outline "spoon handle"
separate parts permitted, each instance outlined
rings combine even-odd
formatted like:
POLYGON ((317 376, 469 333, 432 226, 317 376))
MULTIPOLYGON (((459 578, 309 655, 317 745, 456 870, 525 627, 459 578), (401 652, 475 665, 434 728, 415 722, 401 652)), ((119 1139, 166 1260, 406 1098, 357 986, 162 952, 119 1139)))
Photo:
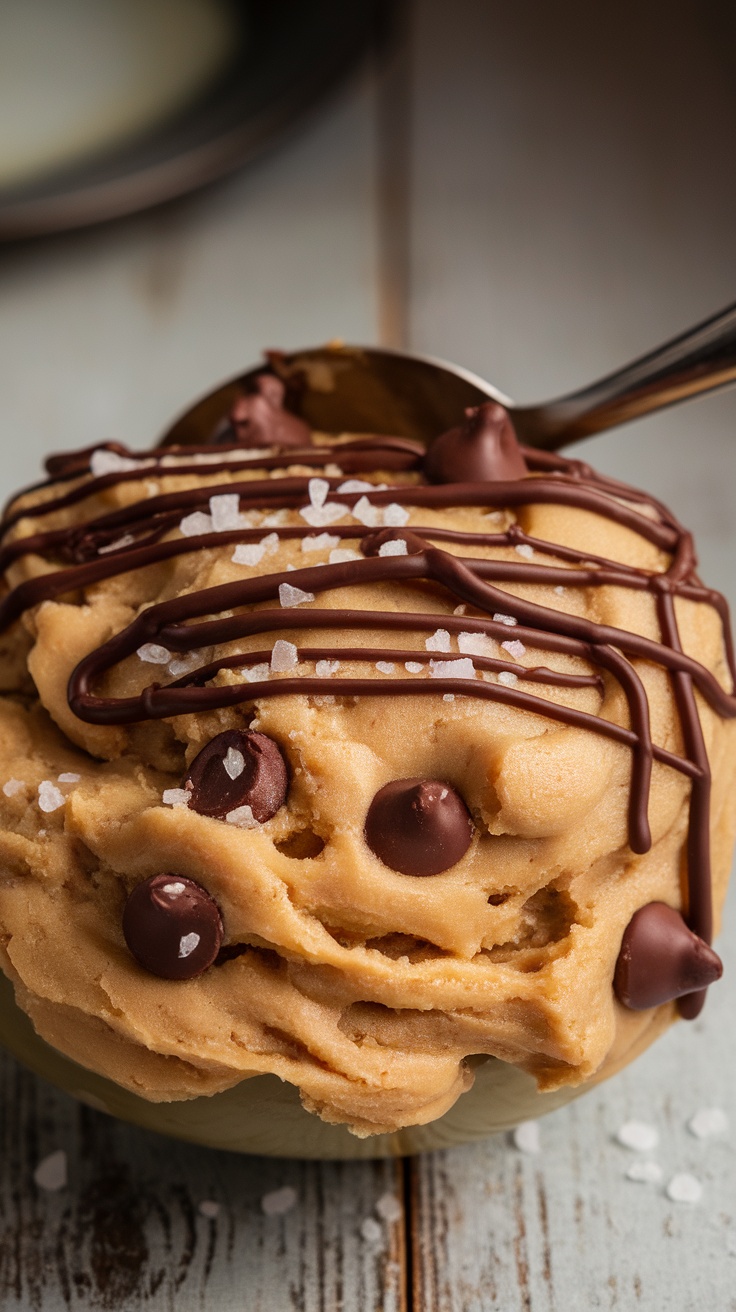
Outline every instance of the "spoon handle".
POLYGON ((721 389, 736 383, 736 304, 721 312, 612 374, 581 390, 539 406, 514 408, 512 414, 518 436, 530 445, 551 450, 705 392, 721 389))

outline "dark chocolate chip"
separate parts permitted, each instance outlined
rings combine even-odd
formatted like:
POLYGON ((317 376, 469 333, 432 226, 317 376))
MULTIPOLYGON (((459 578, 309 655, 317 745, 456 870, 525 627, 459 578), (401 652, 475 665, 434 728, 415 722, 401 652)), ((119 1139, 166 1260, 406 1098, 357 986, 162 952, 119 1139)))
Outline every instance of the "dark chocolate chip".
POLYGON ((394 781, 381 788, 372 801, 365 821, 365 836, 369 847, 384 864, 406 875, 431 876, 447 870, 461 860, 471 841, 474 825, 462 799, 450 785, 439 781, 414 778, 394 781))
POLYGON ((504 407, 494 401, 466 410, 466 421, 436 438, 430 447, 424 460, 424 474, 431 483, 499 481, 512 481, 525 477, 529 472, 517 440, 511 419, 504 407))
POLYGON ((388 528, 372 532, 361 539, 360 548, 364 556, 378 556, 382 545, 390 541, 403 540, 407 546, 407 554, 412 555, 421 553, 427 549, 427 543, 417 534, 407 528, 388 528))
POLYGON ((305 447, 312 444, 312 435, 309 426, 302 420, 283 407, 285 389, 283 383, 272 374, 261 374, 253 382, 250 389, 242 394, 234 403, 227 420, 218 425, 211 439, 214 443, 229 443, 234 440, 250 448, 264 447, 305 447))
POLYGON ((639 909, 632 918, 624 933, 614 975, 614 991, 621 1002, 631 1010, 644 1010, 701 991, 721 977, 723 964, 711 947, 689 929, 679 912, 662 902, 652 902, 639 909))
POLYGON ((140 883, 132 890, 124 909, 122 925, 127 946, 140 965, 149 972, 165 979, 178 980, 191 979, 206 970, 216 958, 223 939, 223 926, 218 906, 206 890, 193 880, 174 874, 158 874, 140 883))
POLYGON ((278 746, 269 736, 254 731, 228 730, 215 737, 192 761, 183 785, 190 789, 189 808, 203 815, 220 818, 245 805, 250 806, 255 820, 262 823, 274 816, 285 801, 288 784, 287 765, 278 746))

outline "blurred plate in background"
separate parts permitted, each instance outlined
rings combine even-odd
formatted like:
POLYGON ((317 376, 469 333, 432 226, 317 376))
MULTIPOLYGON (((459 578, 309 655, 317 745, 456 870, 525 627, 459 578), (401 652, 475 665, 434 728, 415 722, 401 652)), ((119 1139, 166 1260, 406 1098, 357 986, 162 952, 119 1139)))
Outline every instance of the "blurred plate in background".
POLYGON ((6 241, 63 230, 118 217, 183 194, 234 169, 255 155, 349 68, 370 37, 377 0, 131 0, 0 0, 0 240, 6 241))

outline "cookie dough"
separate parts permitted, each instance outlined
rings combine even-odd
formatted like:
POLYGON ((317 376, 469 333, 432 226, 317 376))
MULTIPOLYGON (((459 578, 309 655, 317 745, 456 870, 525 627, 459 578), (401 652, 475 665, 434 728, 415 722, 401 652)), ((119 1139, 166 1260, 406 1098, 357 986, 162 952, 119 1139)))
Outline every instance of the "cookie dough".
POLYGON ((39 1034, 75 1060, 154 1102, 198 1097, 269 1071, 298 1087, 306 1108, 365 1135, 425 1123, 443 1114, 473 1081, 474 1058, 489 1054, 531 1073, 545 1092, 598 1077, 679 1013, 694 1015, 721 965, 707 943, 723 902, 736 826, 736 713, 724 602, 699 583, 688 536, 664 506, 573 461, 517 447, 500 407, 485 406, 436 443, 434 459, 406 439, 311 434, 284 413, 273 431, 261 412, 281 400, 269 382, 256 400, 246 396, 210 447, 137 455, 113 444, 51 460, 49 480, 15 498, 6 511, 0 559, 0 961, 39 1034), (655 903, 677 916, 679 965, 663 960, 641 968, 635 917, 655 903), (461 452, 462 481, 453 482, 453 448, 461 452), (652 972, 667 982, 648 1004, 652 972))

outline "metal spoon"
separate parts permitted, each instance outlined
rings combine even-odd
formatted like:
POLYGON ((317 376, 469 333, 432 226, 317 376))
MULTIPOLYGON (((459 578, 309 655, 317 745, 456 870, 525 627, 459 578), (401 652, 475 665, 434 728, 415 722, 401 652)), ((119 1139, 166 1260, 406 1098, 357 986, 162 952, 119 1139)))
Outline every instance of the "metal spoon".
MULTIPOLYGON (((288 384, 288 405, 319 431, 379 432, 428 440, 458 422, 465 408, 490 399, 500 401, 509 411, 520 440, 548 451, 703 393, 722 389, 736 383, 736 304, 598 382, 556 400, 530 407, 519 407, 496 388, 470 372, 440 360, 376 348, 331 345, 275 356, 271 364, 288 384)), ((217 388, 183 414, 163 436, 159 445, 206 443, 239 394, 263 368, 263 364, 217 388)))

